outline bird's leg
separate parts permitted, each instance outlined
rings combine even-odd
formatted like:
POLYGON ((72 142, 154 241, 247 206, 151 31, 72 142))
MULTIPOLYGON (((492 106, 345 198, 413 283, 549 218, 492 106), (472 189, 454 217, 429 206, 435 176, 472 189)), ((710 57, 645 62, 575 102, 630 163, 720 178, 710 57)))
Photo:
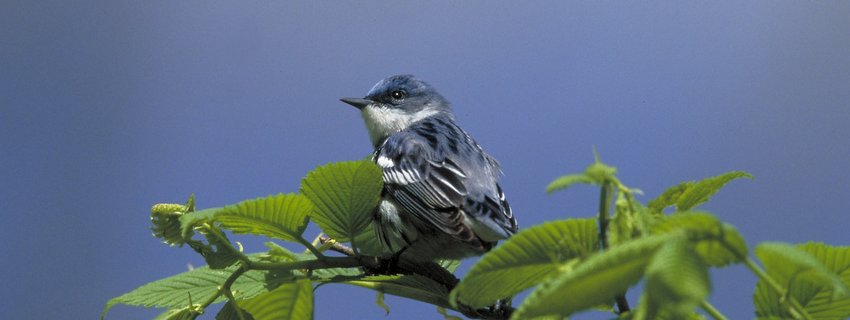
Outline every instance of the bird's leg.
POLYGON ((379 270, 375 270, 381 274, 396 274, 400 273, 399 264, 401 257, 401 255, 410 247, 406 246, 396 252, 388 258, 379 258, 379 270))
POLYGON ((512 297, 508 297, 510 298, 501 299, 496 301, 496 303, 492 306, 490 306, 490 310, 496 314, 503 314, 512 309, 512 297))

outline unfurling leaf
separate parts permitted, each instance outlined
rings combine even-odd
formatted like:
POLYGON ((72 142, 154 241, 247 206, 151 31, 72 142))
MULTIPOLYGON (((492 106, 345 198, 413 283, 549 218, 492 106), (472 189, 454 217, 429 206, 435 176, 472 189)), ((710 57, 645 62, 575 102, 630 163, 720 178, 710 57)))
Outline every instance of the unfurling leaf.
POLYGON ((549 193, 568 188, 576 184, 592 184, 593 180, 589 177, 584 174, 568 174, 560 177, 551 182, 546 188, 546 192, 549 193))
POLYGON ((615 214, 610 218, 607 233, 608 244, 612 247, 631 240, 649 232, 649 227, 657 221, 658 217, 651 215, 646 208, 640 203, 636 201, 628 201, 629 196, 622 192, 618 192, 615 204, 615 214))
POLYGON ((182 246, 187 240, 191 238, 191 234, 184 236, 182 231, 180 218, 187 213, 195 211, 195 198, 193 193, 185 205, 164 203, 152 205, 151 214, 151 221, 153 225, 152 230, 154 236, 163 240, 166 244, 182 246))
POLYGON ((372 221, 372 212, 379 203, 383 180, 380 168, 375 164, 367 160, 334 163, 319 167, 309 173, 303 180, 301 186, 301 192, 314 203, 314 209, 310 214, 311 219, 319 225, 325 233, 339 241, 348 241, 365 230, 372 221))
POLYGON ((576 184, 593 184, 600 185, 607 181, 616 181, 616 168, 607 165, 598 161, 598 158, 597 161, 587 167, 583 173, 565 175, 558 178, 551 182, 546 188, 546 192, 550 193, 570 187, 576 184))
POLYGON ((186 213, 187 207, 179 204, 157 204, 152 207, 151 220, 153 226, 151 229, 154 236, 161 239, 167 244, 173 246, 177 245, 182 246, 186 240, 183 236, 180 226, 180 217, 186 213))
POLYGON ((227 267, 231 265, 237 261, 239 257, 232 249, 232 245, 226 235, 217 227, 212 225, 215 215, 221 212, 223 208, 210 208, 204 210, 188 213, 183 215, 179 218, 181 226, 181 233, 186 243, 203 257, 209 266, 214 269, 219 269, 227 267), (192 239, 194 231, 198 231, 207 241, 196 240, 192 239))
POLYGON ((491 305, 499 299, 509 297, 536 284, 541 280, 554 274, 566 261, 591 254, 598 248, 598 231, 595 219, 574 219, 568 220, 548 222, 522 230, 485 255, 473 266, 452 293, 453 303, 459 302, 472 307, 480 307, 491 305))

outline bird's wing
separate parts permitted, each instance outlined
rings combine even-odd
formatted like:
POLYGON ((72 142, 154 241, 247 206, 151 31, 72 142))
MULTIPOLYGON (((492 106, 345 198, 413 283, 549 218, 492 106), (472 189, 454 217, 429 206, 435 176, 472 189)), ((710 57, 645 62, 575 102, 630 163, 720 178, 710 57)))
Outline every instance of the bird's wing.
MULTIPOLYGON (((475 166, 467 161, 449 156, 427 137, 402 132, 391 136, 376 152, 375 161, 382 168, 386 191, 408 212, 420 220, 431 224, 443 232, 463 241, 477 242, 479 237, 492 241, 505 238, 516 231, 516 223, 500 188, 493 177, 487 176, 483 179, 475 176, 492 175, 490 171, 482 172, 481 166, 475 166), (488 232, 478 232, 482 229, 488 232)), ((486 155, 482 155, 481 160, 488 161, 486 155)), ((486 166, 492 164, 487 162, 480 165, 486 166)), ((488 168, 497 172, 497 168, 488 168)))

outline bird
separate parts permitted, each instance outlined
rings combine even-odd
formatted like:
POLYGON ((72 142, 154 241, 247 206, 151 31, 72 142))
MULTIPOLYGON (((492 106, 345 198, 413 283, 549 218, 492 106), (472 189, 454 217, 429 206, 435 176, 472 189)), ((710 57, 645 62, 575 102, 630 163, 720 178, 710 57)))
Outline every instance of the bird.
POLYGON ((404 257, 416 261, 432 261, 440 259, 461 259, 486 253, 501 240, 506 239, 517 232, 518 225, 499 182, 502 173, 499 163, 491 156, 464 130, 457 124, 450 103, 429 84, 412 75, 393 75, 380 81, 362 98, 340 98, 343 102, 359 109, 364 120, 374 151, 371 159, 381 168, 384 184, 380 202, 374 213, 373 227, 379 241, 398 258, 404 253, 404 257))

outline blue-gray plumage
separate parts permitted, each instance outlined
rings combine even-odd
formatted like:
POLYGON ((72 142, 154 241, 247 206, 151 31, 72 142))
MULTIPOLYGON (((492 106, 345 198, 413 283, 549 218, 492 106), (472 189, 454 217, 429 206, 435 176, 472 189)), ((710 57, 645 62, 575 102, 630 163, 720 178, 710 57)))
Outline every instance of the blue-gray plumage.
POLYGON ((387 247, 394 251, 402 250, 406 257, 421 261, 442 258, 457 259, 486 252, 499 240, 507 238, 517 231, 517 224, 498 181, 501 171, 498 163, 489 155, 462 129, 456 124, 448 101, 427 84, 410 75, 398 75, 389 77, 377 83, 364 98, 344 98, 340 100, 360 109, 375 149, 373 159, 383 169, 384 189, 381 203, 375 214, 375 228, 379 237, 387 247))

